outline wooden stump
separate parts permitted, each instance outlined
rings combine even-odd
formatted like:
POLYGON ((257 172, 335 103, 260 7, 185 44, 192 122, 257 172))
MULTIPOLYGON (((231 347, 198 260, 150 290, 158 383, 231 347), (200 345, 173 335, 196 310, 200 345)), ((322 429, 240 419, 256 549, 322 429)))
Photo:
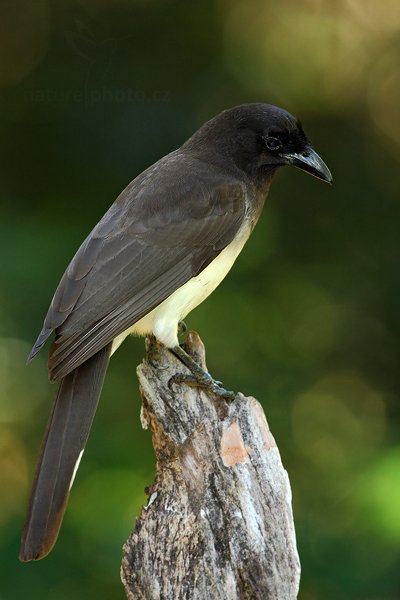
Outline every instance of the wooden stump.
MULTIPOLYGON (((121 573, 122 580, 129 600, 292 600, 297 598, 300 575, 300 566, 296 546, 289 479, 282 465, 279 452, 260 404, 256 399, 238 394, 232 403, 221 401, 184 384, 173 384, 172 391, 168 385, 171 376, 187 371, 169 350, 161 348, 158 365, 154 366, 146 360, 137 368, 142 398, 142 424, 151 429, 157 462, 156 479, 148 490, 149 500, 137 520, 135 528, 125 545, 121 573)), ((190 332, 185 345, 186 351, 205 367, 204 347, 196 332, 190 332)), ((147 347, 154 342, 147 339, 147 347)))

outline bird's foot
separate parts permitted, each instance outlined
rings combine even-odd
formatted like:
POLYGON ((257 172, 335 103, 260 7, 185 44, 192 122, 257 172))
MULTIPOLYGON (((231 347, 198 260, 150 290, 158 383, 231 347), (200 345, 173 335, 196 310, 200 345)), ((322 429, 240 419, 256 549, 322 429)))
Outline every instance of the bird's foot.
POLYGON ((178 323, 178 335, 180 336, 188 332, 188 328, 186 324, 183 320, 180 320, 178 323))
POLYGON ((217 397, 218 398, 226 400, 233 401, 236 396, 235 392, 227 390, 220 385, 221 382, 217 382, 210 376, 199 379, 193 375, 182 373, 178 373, 172 377, 171 377, 168 383, 168 387, 172 390, 172 386, 175 384, 184 384, 190 387, 200 389, 217 397))
POLYGON ((233 400, 236 396, 235 392, 227 390, 222 386, 222 382, 214 380, 209 373, 205 371, 179 346, 172 348, 172 351, 191 372, 191 375, 182 373, 179 373, 170 378, 168 385, 171 390, 172 384, 178 384, 183 383, 191 387, 196 387, 205 391, 219 398, 227 400, 233 400))

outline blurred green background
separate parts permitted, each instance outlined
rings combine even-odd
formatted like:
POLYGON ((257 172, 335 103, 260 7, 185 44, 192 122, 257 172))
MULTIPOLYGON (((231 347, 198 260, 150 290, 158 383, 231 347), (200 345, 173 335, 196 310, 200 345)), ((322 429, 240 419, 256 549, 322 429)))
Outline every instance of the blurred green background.
POLYGON ((206 0, 201 2, 102 0, 59 2, 16 0, 3 2, 0 9, 1 160, 0 417, 0 600, 124 599, 119 574, 122 544, 129 535, 154 473, 154 459, 149 432, 141 430, 135 367, 143 357, 143 340, 128 340, 112 359, 91 437, 75 484, 59 541, 51 555, 42 562, 20 565, 17 559, 21 526, 40 441, 55 388, 46 381, 46 350, 26 369, 24 361, 37 334, 59 278, 79 244, 123 188, 141 170, 182 143, 203 122, 224 108, 243 102, 264 101, 280 105, 297 115, 336 179, 332 188, 292 168, 277 175, 264 214, 247 246, 223 286, 187 319, 188 326, 199 331, 207 346, 209 369, 228 386, 261 399, 291 479, 299 550, 302 564, 301 600, 400 599, 399 290, 400 3, 396 0, 282 0, 206 0))

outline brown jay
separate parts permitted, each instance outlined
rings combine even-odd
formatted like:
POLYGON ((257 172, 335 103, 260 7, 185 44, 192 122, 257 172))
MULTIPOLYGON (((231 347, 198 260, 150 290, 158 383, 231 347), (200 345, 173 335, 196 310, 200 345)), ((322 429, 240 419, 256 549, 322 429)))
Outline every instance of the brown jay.
POLYGON ((186 364, 199 386, 216 395, 229 398, 234 394, 225 390, 195 363, 178 344, 178 323, 217 287, 233 265, 260 216, 274 173, 283 165, 292 165, 330 183, 332 178, 328 168, 312 147, 299 122, 285 110, 266 104, 246 104, 224 111, 203 125, 188 141, 137 176, 125 189, 79 248, 58 285, 39 336, 29 356, 31 361, 54 331, 55 337, 49 352, 49 379, 59 383, 41 450, 22 538, 20 557, 23 561, 39 559, 48 554, 56 541, 75 474, 88 437, 110 356, 128 334, 147 335, 152 334, 186 364))

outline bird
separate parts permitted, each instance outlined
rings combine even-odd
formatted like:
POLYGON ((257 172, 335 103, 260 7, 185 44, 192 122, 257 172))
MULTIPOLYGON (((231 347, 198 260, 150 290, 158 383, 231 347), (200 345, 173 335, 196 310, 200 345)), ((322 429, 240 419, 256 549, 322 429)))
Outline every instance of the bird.
POLYGON ((221 283, 242 250, 261 214, 274 175, 282 166, 291 165, 325 182, 332 183, 332 176, 327 166, 316 152, 298 120, 284 109, 265 103, 250 103, 227 109, 205 123, 180 147, 159 160, 136 177, 123 191, 81 245, 62 276, 28 360, 32 360, 54 332, 55 336, 50 348, 48 361, 49 379, 58 385, 36 469, 21 542, 20 561, 43 559, 51 550, 57 539, 75 475, 88 438, 110 357, 128 335, 152 336, 173 353, 187 366, 195 383, 210 393, 228 400, 235 394, 226 390, 195 362, 178 343, 178 324, 221 283))

